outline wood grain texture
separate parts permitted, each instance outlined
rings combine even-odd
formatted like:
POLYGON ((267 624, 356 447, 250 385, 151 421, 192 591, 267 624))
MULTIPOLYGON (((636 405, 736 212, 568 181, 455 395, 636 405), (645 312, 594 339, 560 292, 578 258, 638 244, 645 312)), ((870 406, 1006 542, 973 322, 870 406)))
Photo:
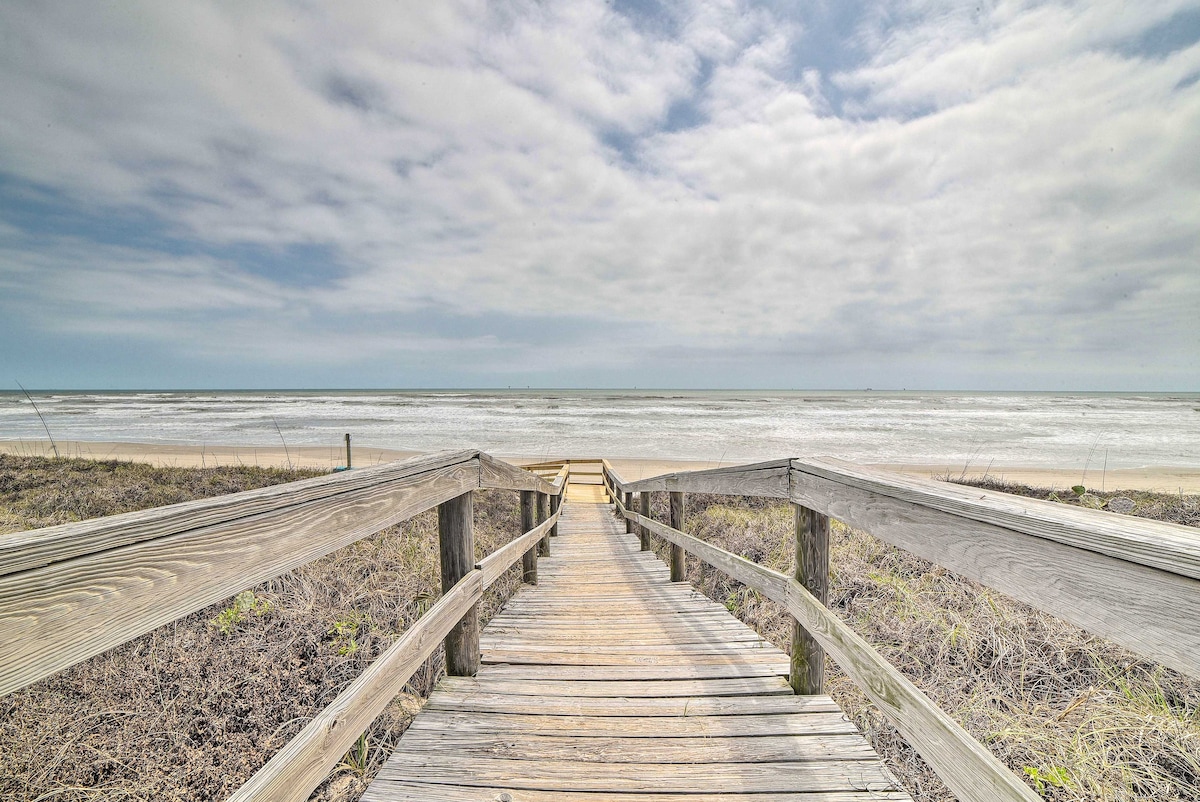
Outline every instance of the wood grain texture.
MULTIPOLYGON (((438 505, 438 524, 441 585, 443 594, 449 593, 465 576, 474 570, 473 505, 472 494, 469 492, 438 505)), ((448 632, 444 642, 446 673, 452 676, 473 676, 480 666, 480 630, 477 606, 472 606, 460 621, 448 632)))
POLYGON ((558 533, 557 526, 557 520, 562 498, 561 494, 550 495, 550 514, 554 521, 548 532, 550 537, 556 537, 558 533))
MULTIPOLYGON (((418 752, 397 751, 380 772, 377 782, 418 777, 424 782, 458 786, 511 788, 517 790, 551 790, 563 792, 644 793, 668 789, 677 794, 710 792, 714 788, 735 788, 740 791, 767 794, 806 791, 846 791, 855 788, 864 792, 897 790, 895 782, 876 760, 757 762, 746 764, 722 763, 655 763, 653 752, 647 750, 647 763, 610 763, 590 762, 584 771, 574 760, 509 760, 475 757, 466 765, 455 756, 422 750, 418 752), (854 775, 853 784, 846 775, 854 775)), ((860 800, 872 798, 865 792, 860 800)), ((376 797, 364 795, 364 802, 376 797)))
POLYGON ((1200 532, 1192 527, 1016 496, 1009 494, 906 476, 845 462, 829 459, 817 461, 792 460, 793 471, 806 478, 805 487, 820 480, 885 496, 975 521, 1000 527, 1200 580, 1200 532))
POLYGON ((739 495, 787 498, 789 494, 789 476, 791 461, 785 459, 740 466, 699 471, 671 473, 623 484, 622 489, 635 492, 662 491, 697 492, 730 495, 739 495))
POLYGON ((452 466, 467 466, 478 457, 478 451, 454 451, 440 453, 253 490, 73 523, 0 535, 0 575, 22 572, 83 555, 176 535, 202 528, 234 523, 240 520, 365 489, 386 487, 390 482, 407 480, 452 466))
MULTIPOLYGON (((650 515, 651 511, 651 494, 647 491, 641 491, 639 494, 639 503, 641 516, 647 519, 650 515)), ((651 551, 650 530, 644 523, 639 530, 640 540, 640 547, 642 551, 651 551)))
POLYGON ((414 672, 426 661, 453 626, 478 602, 482 594, 481 572, 472 571, 438 601, 408 630, 323 710, 294 738, 229 798, 227 802, 305 802, 362 733, 404 687, 414 672))
MULTIPOLYGON (((801 505, 794 505, 795 569, 793 578, 798 581, 823 604, 828 604, 829 564, 829 517, 801 505)), ((824 693, 825 654, 816 640, 797 620, 793 623, 790 683, 797 694, 824 693)))
MULTIPOLYGON (((522 559, 522 579, 524 583, 537 584, 538 567, 537 542, 532 542, 523 554, 522 559)), ((522 532, 528 532, 535 528, 534 490, 521 490, 520 495, 520 507, 522 532)))
POLYGON ((470 460, 391 480, 383 488, 371 486, 291 506, 57 562, 44 567, 0 577, 0 694, 5 694, 208 605, 226 598, 473 489, 478 484, 478 467, 470 460))
POLYGON ((1139 654, 1193 676, 1200 677, 1200 587, 1196 579, 945 512, 799 472, 793 478, 793 501, 817 510, 955 572, 1114 641, 1139 654))
MULTIPOLYGON (((682 531, 684 527, 685 516, 685 493, 673 491, 669 493, 669 527, 682 531)), ((682 547, 676 544, 671 544, 670 559, 670 578, 672 582, 683 582, 686 578, 686 571, 685 552, 682 547)))
POLYGON ((822 792, 773 793, 768 796, 752 793, 699 793, 695 794, 653 793, 571 792, 568 796, 558 791, 544 791, 512 788, 502 785, 487 787, 464 787, 444 785, 417 780, 387 778, 371 788, 363 798, 364 802, 482 802, 597 802, 768 802, 911 802, 911 798, 903 791, 857 790, 822 792))
POLYGON ((962 802, 994 802, 998 800, 1041 800, 1038 796, 883 658, 795 580, 693 537, 640 517, 639 523, 650 526, 660 536, 687 549, 696 556, 787 607, 789 611, 896 726, 962 802))
MULTIPOLYGON (((547 520, 547 494, 543 493, 536 493, 536 520, 538 525, 547 520)), ((549 527, 547 527, 544 536, 538 541, 538 550, 539 556, 549 556, 550 552, 549 527)))
POLYGON ((550 482, 531 472, 481 453, 479 457, 480 470, 479 479, 479 487, 513 490, 532 491, 543 493, 552 493, 557 490, 550 482))

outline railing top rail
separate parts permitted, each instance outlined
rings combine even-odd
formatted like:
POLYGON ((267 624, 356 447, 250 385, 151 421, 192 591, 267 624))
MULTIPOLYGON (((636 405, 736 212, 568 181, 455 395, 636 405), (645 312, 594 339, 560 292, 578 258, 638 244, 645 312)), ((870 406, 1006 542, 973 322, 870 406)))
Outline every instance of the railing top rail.
POLYGON ((222 497, 8 535, 0 539, 0 642, 10 647, 0 652, 0 696, 208 605, 320 557, 471 490, 483 487, 561 494, 563 487, 477 451, 459 451, 425 456, 222 497))
POLYGON ((815 479, 833 483, 1061 543, 1200 580, 1200 531, 1183 525, 1077 507, 995 491, 919 478, 830 458, 781 460, 699 471, 676 472, 625 482, 610 465, 606 465, 620 492, 687 491, 785 498, 803 502, 804 485, 815 479))

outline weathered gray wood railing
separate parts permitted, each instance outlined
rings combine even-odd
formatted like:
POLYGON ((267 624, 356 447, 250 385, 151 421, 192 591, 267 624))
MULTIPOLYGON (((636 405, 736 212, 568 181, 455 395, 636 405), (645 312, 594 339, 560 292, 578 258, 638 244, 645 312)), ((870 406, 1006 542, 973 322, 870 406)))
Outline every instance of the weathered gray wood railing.
POLYGON ((825 606, 828 571, 828 522, 831 517, 1104 637, 1174 669, 1200 678, 1200 536, 1191 528, 896 475, 834 460, 808 461, 790 459, 732 468, 670 474, 627 482, 605 461, 604 484, 631 532, 639 526, 643 549, 649 549, 651 532, 671 543, 671 578, 681 581, 686 551, 784 606, 796 620, 792 651, 792 685, 799 692, 821 692, 821 668, 826 651, 888 717, 963 802, 1041 799, 825 606), (684 492, 778 498, 790 501, 796 508, 796 574, 791 578, 683 533, 684 492), (652 492, 670 492, 670 526, 649 518, 652 492))
POLYGON ((430 609, 236 793, 231 800, 305 800, 440 643, 445 641, 447 674, 472 675, 479 665, 479 630, 476 606, 484 591, 519 559, 524 559, 526 579, 535 577, 538 548, 548 551, 570 467, 565 465, 552 482, 474 450, 433 455, 195 502, 0 536, 0 695, 6 694, 197 610, 437 506, 443 595, 430 609), (543 510, 549 496, 553 514, 524 519, 524 534, 476 563, 471 526, 472 491, 480 487, 522 491, 522 508, 543 510))

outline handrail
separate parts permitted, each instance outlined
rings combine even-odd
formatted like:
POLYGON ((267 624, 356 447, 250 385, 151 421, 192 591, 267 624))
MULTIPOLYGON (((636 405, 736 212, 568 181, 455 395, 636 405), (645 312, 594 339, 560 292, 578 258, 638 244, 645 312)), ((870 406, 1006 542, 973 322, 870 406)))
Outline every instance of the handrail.
POLYGON ((908 477, 827 460, 789 460, 732 468, 673 473, 627 483, 609 465, 605 470, 616 492, 688 491, 783 498, 843 522, 1098 635, 1112 639, 1130 650, 1187 674, 1200 678, 1200 582, 1196 577, 1200 556, 1200 534, 1192 528, 908 477), (782 493, 784 463, 788 490, 782 493))
POLYGON ((0 537, 0 639, 0 695, 4 695, 233 594, 313 560, 471 490, 485 486, 559 494, 563 488, 477 451, 460 451, 431 455, 262 489, 0 537))
POLYGON ((885 712, 905 737, 963 802, 994 802, 999 799, 1032 802, 1042 799, 1006 768, 996 757, 965 731, 867 643, 821 603, 796 580, 624 508, 618 500, 621 514, 784 606, 800 622, 878 707, 885 712))

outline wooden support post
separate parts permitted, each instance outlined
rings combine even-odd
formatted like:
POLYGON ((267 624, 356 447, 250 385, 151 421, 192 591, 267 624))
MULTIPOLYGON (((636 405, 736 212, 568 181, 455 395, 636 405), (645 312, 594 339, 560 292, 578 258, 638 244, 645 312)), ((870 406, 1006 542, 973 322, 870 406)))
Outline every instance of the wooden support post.
MULTIPOLYGON (((534 499, 535 491, 520 491, 521 523, 521 533, 527 532, 534 528, 534 499)), ((522 555, 522 581, 531 584, 537 584, 537 543, 522 555)))
MULTIPOLYGON (((467 492, 438 506, 440 567, 443 593, 449 592, 457 582, 474 569, 475 561, 472 522, 473 518, 472 493, 467 492)), ((480 632, 477 603, 466 614, 444 639, 446 672, 450 676, 474 676, 480 667, 480 632)))
MULTIPOLYGON (((640 504, 640 511, 643 516, 650 517, 651 507, 651 494, 648 492, 639 492, 640 504)), ((650 533, 648 527, 640 526, 640 550, 647 551, 651 550, 650 533)))
MULTIPOLYGON (((557 494, 550 495, 550 514, 553 516, 559 509, 561 502, 561 495, 557 494)), ((552 537, 557 536, 558 532, 558 523, 556 522, 551 528, 549 534, 552 537)))
MULTIPOLYGON (((633 498, 633 492, 626 492, 624 495, 624 508, 629 511, 634 511, 633 498)), ((625 518, 626 533, 633 533, 634 529, 634 525, 632 520, 625 518)))
MULTIPOLYGON (((539 525, 547 519, 547 494, 538 491, 536 498, 536 521, 539 525)), ((550 556, 550 551, 549 532, 540 539, 538 550, 540 556, 550 556)))
POLYGON ((346 468, 349 469, 352 467, 351 460, 351 437, 350 433, 346 433, 345 436, 346 460, 346 468))
MULTIPOLYGON (((829 517, 795 503, 796 564, 794 577, 825 606, 828 602, 829 552, 829 517)), ((791 655, 791 669, 790 684, 795 694, 820 694, 824 692, 824 651, 817 642, 798 622, 794 622, 791 655)))
MULTIPOLYGON (((669 526, 683 532, 685 517, 685 496, 683 492, 671 491, 670 495, 670 517, 669 526)), ((670 577, 672 582, 680 582, 685 580, 686 574, 685 552, 682 546, 672 543, 670 558, 670 577)))

